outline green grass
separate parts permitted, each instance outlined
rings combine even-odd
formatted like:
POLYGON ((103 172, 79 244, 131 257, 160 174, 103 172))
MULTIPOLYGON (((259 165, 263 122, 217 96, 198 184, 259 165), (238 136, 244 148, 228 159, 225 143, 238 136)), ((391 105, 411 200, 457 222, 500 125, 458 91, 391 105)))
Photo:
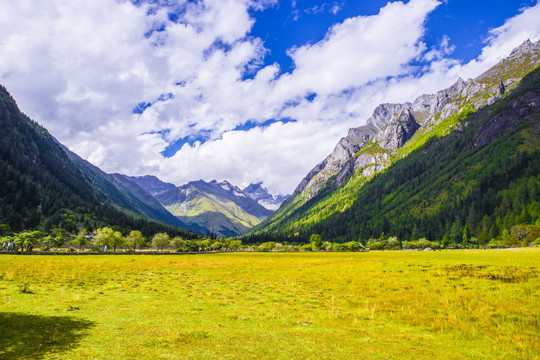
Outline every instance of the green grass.
POLYGON ((500 251, 325 253, 239 253, 206 255, 132 256, 0 256, 0 359, 387 359, 540 359, 540 278, 540 248, 500 251))

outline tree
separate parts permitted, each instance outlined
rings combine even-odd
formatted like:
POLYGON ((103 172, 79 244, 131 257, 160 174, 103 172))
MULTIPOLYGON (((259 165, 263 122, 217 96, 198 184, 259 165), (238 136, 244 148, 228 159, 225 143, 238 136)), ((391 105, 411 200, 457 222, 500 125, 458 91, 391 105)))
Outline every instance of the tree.
POLYGON ((465 225, 463 228, 462 245, 463 248, 468 248, 469 246, 469 241, 470 235, 468 225, 465 225))
POLYGON ((42 241, 44 248, 45 251, 51 250, 50 249, 54 244, 54 238, 50 235, 49 235, 44 238, 43 239, 42 241))
POLYGON ((271 252, 274 248, 276 244, 275 242, 265 242, 258 246, 258 251, 267 252, 271 252))
POLYGON ((312 246, 313 250, 318 250, 322 247, 323 241, 322 236, 319 234, 312 234, 310 237, 310 242, 312 246))
POLYGON ((387 241, 385 245, 385 248, 389 250, 398 250, 401 248, 400 245, 399 241, 397 237, 390 237, 387 241))
POLYGON ((450 230, 450 239, 451 239, 453 243, 457 244, 460 241, 458 241, 461 235, 462 238, 463 233, 459 219, 456 219, 453 223, 450 230))
POLYGON ((203 251, 206 251, 209 246, 210 246, 211 240, 212 239, 205 239, 198 242, 199 244, 199 248, 200 246, 203 251))
POLYGON ((221 249, 225 247, 224 246, 223 242, 217 240, 212 243, 211 242, 210 248, 211 248, 216 251, 221 249))
POLYGON ((160 250, 161 251, 165 248, 163 247, 169 246, 170 242, 169 234, 165 233, 156 233, 152 239, 152 244, 155 248, 160 250))
POLYGON ((133 248, 135 252, 137 248, 141 249, 146 243, 146 238, 144 238, 141 232, 142 231, 135 230, 137 231, 131 231, 127 237, 126 239, 126 243, 133 248))
POLYGON ((238 251, 240 248, 242 244, 242 241, 240 240, 231 240, 229 243, 229 249, 232 251, 238 251))
POLYGON ((0 224, 0 236, 3 236, 10 232, 11 229, 9 225, 5 224, 0 224))
POLYGON ((36 230, 36 231, 25 232, 17 234, 15 237, 15 243, 21 247, 22 251, 31 251, 33 247, 34 246, 40 242, 42 238, 42 234, 41 232, 36 230))
POLYGON ((122 246, 125 244, 125 239, 121 233, 122 232, 116 231, 113 234, 110 245, 113 247, 113 251, 116 252, 117 247, 121 247, 122 246))
POLYGON ((110 228, 108 227, 104 227, 99 229, 98 229, 93 233, 95 234, 94 243, 96 246, 104 248, 103 249, 103 251, 106 251, 108 246, 109 248, 113 242, 114 235, 114 231, 110 228))
POLYGON ((360 250, 362 246, 359 242, 353 241, 343 244, 343 246, 349 251, 358 251, 360 250))
POLYGON ((443 248, 447 248, 449 246, 450 240, 447 234, 445 234, 442 239, 441 243, 441 247, 443 248))
POLYGON ((184 252, 186 248, 186 244, 184 239, 182 237, 176 236, 178 237, 174 237, 171 241, 171 243, 174 249, 179 252, 184 252))
POLYGON ((53 234, 56 234, 56 237, 54 239, 54 246, 57 247, 61 247, 65 242, 65 231, 64 229, 54 228, 56 229, 52 229, 53 234))
POLYGON ((87 234, 86 230, 84 229, 83 229, 79 231, 78 235, 72 242, 77 245, 79 245, 79 252, 83 251, 82 250, 82 247, 88 244, 88 240, 86 236, 87 234))
POLYGON ((526 205, 524 205, 521 213, 519 217, 519 219, 520 223, 525 224, 530 224, 532 221, 532 219, 526 205))
POLYGON ((510 232, 512 237, 517 240, 517 244, 522 244, 530 232, 530 228, 526 226, 522 225, 515 225, 511 228, 510 232))

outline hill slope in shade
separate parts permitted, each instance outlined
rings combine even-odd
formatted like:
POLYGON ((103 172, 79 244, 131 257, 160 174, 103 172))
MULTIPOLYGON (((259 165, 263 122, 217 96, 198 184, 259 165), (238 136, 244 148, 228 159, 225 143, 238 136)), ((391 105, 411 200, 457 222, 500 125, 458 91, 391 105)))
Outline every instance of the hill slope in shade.
POLYGON ((0 87, 0 127, 2 135, 0 139, 0 181, 3 185, 0 189, 0 223, 5 225, 3 229, 19 230, 38 228, 48 231, 52 228, 62 228, 70 232, 75 232, 80 228, 84 227, 90 230, 103 225, 117 226, 126 231, 130 229, 139 229, 149 235, 159 231, 167 231, 173 234, 191 235, 179 228, 183 224, 166 212, 159 204, 151 199, 143 199, 134 188, 135 184, 130 185, 114 181, 115 177, 108 175, 65 148, 42 127, 20 112, 14 100, 4 87, 0 87))
POLYGON ((325 239, 337 241, 364 240, 383 234, 395 235, 403 239, 416 239, 422 236, 439 241, 444 238, 457 242, 463 233, 483 243, 522 223, 534 224, 540 213, 538 204, 540 132, 539 128, 540 84, 538 71, 533 71, 519 84, 521 79, 540 64, 540 42, 535 44, 528 41, 515 50, 504 60, 474 80, 459 80, 452 86, 433 95, 424 95, 407 104, 384 104, 378 107, 364 126, 350 130, 326 159, 315 167, 299 185, 289 200, 270 218, 253 230, 251 241, 272 239, 307 241, 311 233, 321 233, 325 239), (511 199, 516 194, 518 201, 511 199))

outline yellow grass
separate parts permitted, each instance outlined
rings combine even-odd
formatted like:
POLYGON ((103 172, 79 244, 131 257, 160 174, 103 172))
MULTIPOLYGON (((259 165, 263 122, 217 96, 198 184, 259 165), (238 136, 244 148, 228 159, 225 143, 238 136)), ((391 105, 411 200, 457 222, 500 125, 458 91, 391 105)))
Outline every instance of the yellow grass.
POLYGON ((539 278, 540 248, 497 251, 326 253, 244 253, 203 255, 37 256, 0 255, 0 359, 388 359, 540 359, 540 282, 539 278))

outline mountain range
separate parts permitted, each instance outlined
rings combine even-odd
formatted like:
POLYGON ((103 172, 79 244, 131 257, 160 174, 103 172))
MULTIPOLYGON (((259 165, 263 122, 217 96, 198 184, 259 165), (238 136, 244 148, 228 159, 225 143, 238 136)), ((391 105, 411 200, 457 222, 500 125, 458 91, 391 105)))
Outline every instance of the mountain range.
POLYGON ((0 181, 3 185, 0 189, 0 223, 2 232, 38 228, 45 230, 63 229, 69 232, 76 232, 81 228, 92 230, 101 226, 115 226, 123 230, 139 229, 148 236, 160 231, 192 237, 199 236, 189 231, 201 234, 213 234, 217 236, 235 236, 245 233, 273 212, 262 205, 277 207, 281 197, 273 197, 259 184, 251 184, 245 192, 225 181, 221 183, 198 181, 180 187, 160 181, 156 176, 130 177, 119 174, 107 174, 68 149, 49 134, 47 130, 21 113, 16 104, 5 88, 0 87, 0 128, 2 132, 0 143, 0 181))
POLYGON ((517 203, 504 207, 505 197, 526 185, 534 190, 539 179, 540 119, 539 115, 540 97, 539 65, 540 61, 540 43, 526 41, 498 64, 476 78, 465 81, 461 79, 451 86, 434 94, 423 95, 405 104, 380 104, 363 126, 351 129, 338 143, 332 153, 310 171, 297 187, 292 195, 275 214, 255 228, 248 237, 247 241, 264 241, 273 240, 306 242, 311 234, 318 233, 330 241, 344 242, 392 235, 404 239, 416 239, 423 236, 438 240, 451 236, 454 242, 464 232, 483 243, 519 224, 521 214, 526 222, 534 224, 539 215, 537 191, 532 190, 517 203))
POLYGON ((125 232, 137 228, 148 236, 161 231, 188 237, 198 237, 195 233, 225 237, 243 235, 246 242, 282 241, 306 242, 312 234, 319 234, 327 241, 343 242, 395 236, 402 240, 424 238, 454 245, 465 240, 481 245, 514 232, 516 226, 526 226, 528 231, 540 236, 540 130, 540 44, 527 41, 492 68, 474 79, 458 79, 455 84, 434 94, 423 95, 403 104, 380 104, 364 125, 351 129, 338 143, 333 151, 307 174, 290 197, 270 195, 260 182, 242 189, 225 181, 196 181, 180 186, 164 182, 154 176, 132 177, 120 174, 108 174, 78 156, 62 145, 42 127, 22 113, 5 88, 0 87, 0 192, 0 233, 38 228, 48 231, 59 229, 74 232, 81 228, 91 230, 107 224, 125 232))
POLYGON ((190 226, 171 215, 168 211, 136 184, 115 175, 107 174, 70 151, 49 134, 47 130, 20 112, 15 101, 4 87, 0 87, 0 127, 2 135, 0 139, 0 220, 3 232, 39 228, 47 232, 53 229, 63 229, 69 232, 77 232, 81 227, 91 231, 98 227, 108 225, 124 230, 137 229, 148 235, 161 231, 167 231, 172 235, 197 236, 189 231, 190 226))
POLYGON ((271 215, 278 206, 285 200, 287 196, 271 196, 261 183, 251 184, 244 189, 239 188, 226 181, 219 182, 215 181, 206 182, 202 180, 189 182, 190 183, 177 187, 172 184, 163 182, 154 176, 133 177, 123 176, 128 180, 137 184, 153 197, 173 215, 199 232, 205 234, 212 234, 222 237, 231 237, 243 234, 271 215))

